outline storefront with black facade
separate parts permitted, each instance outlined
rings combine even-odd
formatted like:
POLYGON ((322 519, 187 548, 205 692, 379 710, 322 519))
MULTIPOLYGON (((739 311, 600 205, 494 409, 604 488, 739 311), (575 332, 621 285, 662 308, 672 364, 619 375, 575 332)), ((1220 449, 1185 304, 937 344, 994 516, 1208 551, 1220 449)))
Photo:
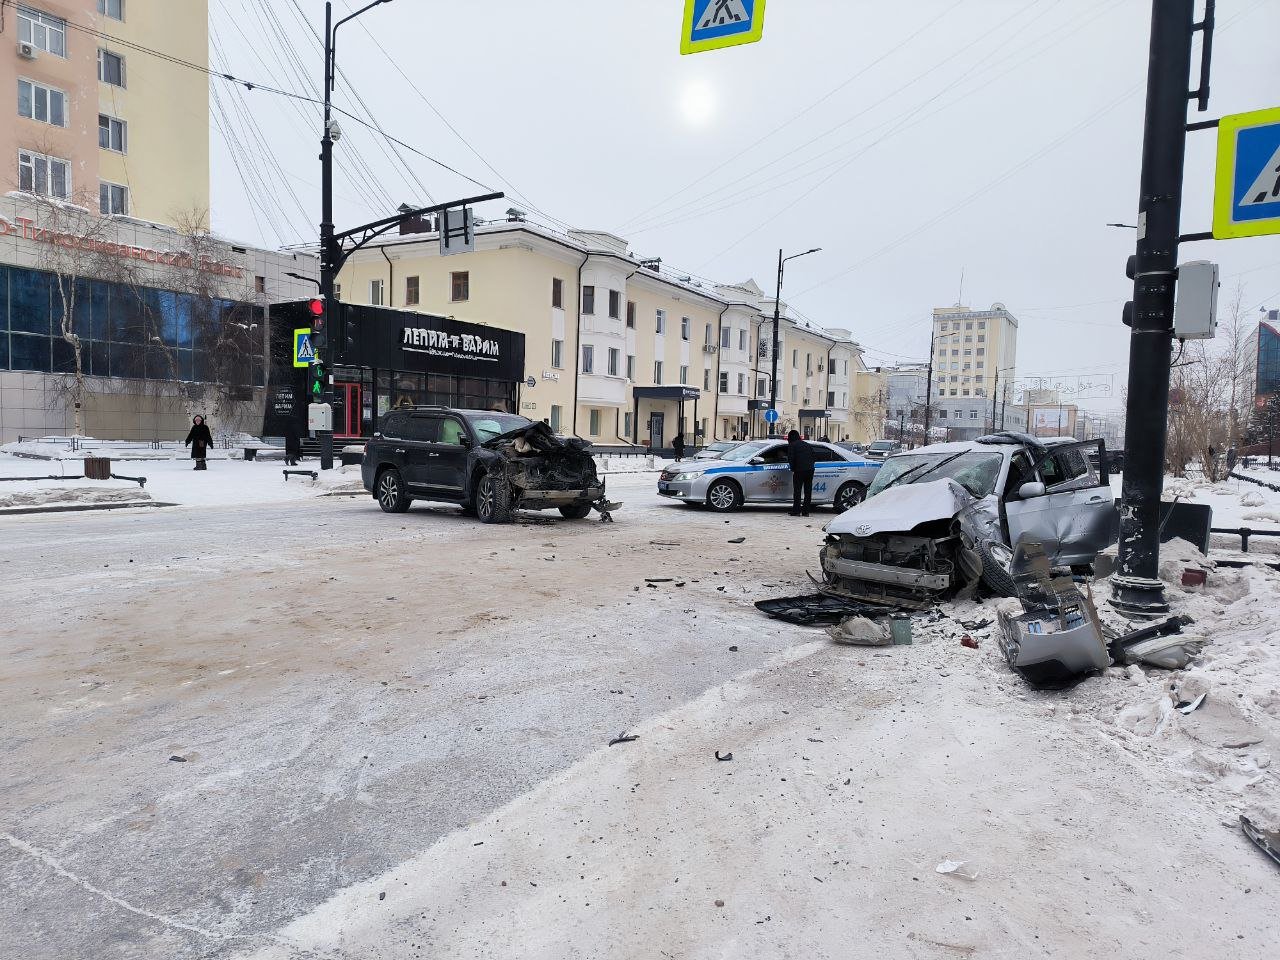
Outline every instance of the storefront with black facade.
MULTIPOLYGON (((524 377, 525 336, 521 333, 453 320, 447 317, 367 306, 340 304, 330 310, 329 344, 335 347, 333 424, 335 439, 354 440, 370 437, 387 411, 405 406, 440 405, 472 409, 519 411, 519 389, 524 377)), ((290 416, 305 435, 308 367, 295 365, 295 331, 311 328, 312 318, 307 301, 271 307, 272 361, 263 432, 267 436, 284 436, 290 416)))

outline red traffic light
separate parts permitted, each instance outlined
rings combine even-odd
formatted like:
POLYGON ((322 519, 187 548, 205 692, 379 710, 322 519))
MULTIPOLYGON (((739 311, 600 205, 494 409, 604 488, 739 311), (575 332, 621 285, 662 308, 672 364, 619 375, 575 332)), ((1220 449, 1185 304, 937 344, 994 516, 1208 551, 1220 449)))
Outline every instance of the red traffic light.
POLYGON ((308 301, 308 307, 312 315, 316 317, 320 317, 324 315, 324 301, 318 298, 314 298, 308 301))

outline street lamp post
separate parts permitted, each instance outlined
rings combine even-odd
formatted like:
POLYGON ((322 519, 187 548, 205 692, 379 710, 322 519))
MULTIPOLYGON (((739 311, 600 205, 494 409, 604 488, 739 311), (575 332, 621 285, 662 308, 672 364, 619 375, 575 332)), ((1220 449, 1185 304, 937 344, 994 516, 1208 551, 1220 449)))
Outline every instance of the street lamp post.
MULTIPOLYGON (((780 297, 784 274, 784 266, 787 261, 815 253, 820 252, 821 248, 814 248, 801 253, 787 257, 783 256, 784 251, 780 249, 779 254, 772 336, 772 366, 770 388, 770 409, 776 411, 777 395, 778 356, 780 333, 780 297)), ((777 421, 769 424, 769 437, 776 437, 777 421)))
MULTIPOLYGON (((332 118, 331 96, 336 79, 336 34, 341 25, 390 0, 375 0, 334 24, 332 18, 332 2, 326 2, 324 81, 323 94, 323 128, 320 157, 322 168, 321 176, 322 206, 320 230, 320 294, 325 306, 325 325, 312 338, 325 375, 321 401, 333 406, 333 352, 329 342, 329 329, 334 319, 334 284, 341 253, 335 237, 333 206, 333 145, 335 141, 336 124, 332 118)), ((328 430, 318 432, 321 452, 321 470, 333 469, 333 432, 328 430)))

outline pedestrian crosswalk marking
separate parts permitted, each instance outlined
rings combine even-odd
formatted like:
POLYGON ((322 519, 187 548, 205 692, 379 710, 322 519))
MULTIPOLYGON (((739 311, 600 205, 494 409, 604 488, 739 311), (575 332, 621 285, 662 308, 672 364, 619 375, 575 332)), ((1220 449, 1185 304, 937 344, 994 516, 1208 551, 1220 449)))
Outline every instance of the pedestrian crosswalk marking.
POLYGON ((1241 207, 1269 203, 1280 203, 1280 145, 1263 167, 1250 187, 1246 190, 1240 203, 1241 207))
POLYGON ((716 26, 722 26, 730 23, 746 21, 750 16, 743 5, 742 0, 712 0, 713 5, 700 23, 698 29, 703 30, 716 26))

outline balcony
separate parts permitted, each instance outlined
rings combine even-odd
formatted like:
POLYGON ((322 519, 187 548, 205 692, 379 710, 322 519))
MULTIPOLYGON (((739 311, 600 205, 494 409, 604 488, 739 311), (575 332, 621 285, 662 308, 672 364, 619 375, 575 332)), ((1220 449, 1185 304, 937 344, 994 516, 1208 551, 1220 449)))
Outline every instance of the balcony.
POLYGON ((621 377, 596 374, 579 374, 579 404, 589 406, 628 407, 628 381, 621 377))

